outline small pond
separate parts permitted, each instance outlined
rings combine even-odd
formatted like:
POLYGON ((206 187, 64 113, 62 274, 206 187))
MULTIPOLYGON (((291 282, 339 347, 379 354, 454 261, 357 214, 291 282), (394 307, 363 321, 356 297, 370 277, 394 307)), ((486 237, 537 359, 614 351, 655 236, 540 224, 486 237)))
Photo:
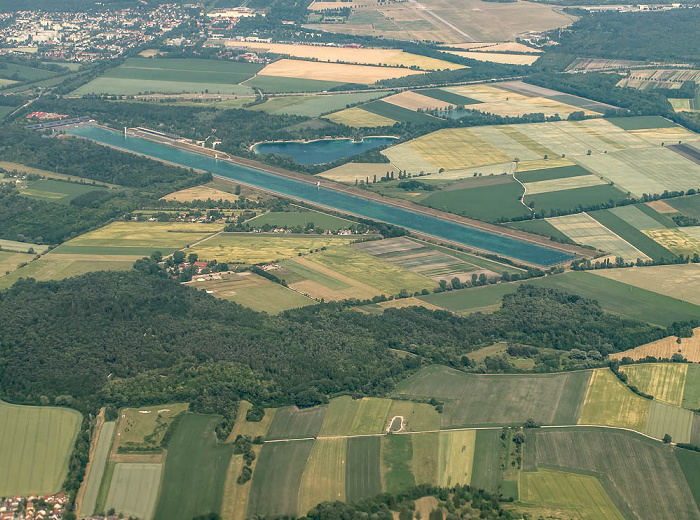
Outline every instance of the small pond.
POLYGON ((259 143, 253 147, 253 151, 258 154, 275 154, 286 155, 303 165, 326 164, 342 158, 357 155, 375 148, 391 144, 396 141, 396 137, 366 137, 361 141, 356 142, 348 138, 315 140, 307 142, 295 141, 259 143))

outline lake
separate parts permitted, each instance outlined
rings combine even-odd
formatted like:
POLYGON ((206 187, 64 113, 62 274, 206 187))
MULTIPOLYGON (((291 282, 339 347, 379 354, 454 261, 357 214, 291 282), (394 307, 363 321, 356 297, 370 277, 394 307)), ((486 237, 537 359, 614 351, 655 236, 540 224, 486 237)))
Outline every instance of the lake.
MULTIPOLYGON (((548 266, 573 259, 573 255, 541 245, 474 228, 466 225, 338 191, 314 184, 317 178, 311 177, 312 184, 265 171, 218 160, 197 153, 131 136, 126 137, 122 133, 95 126, 83 126, 67 129, 66 133, 90 139, 96 142, 173 163, 188 168, 203 170, 222 177, 268 190, 283 196, 287 196, 370 219, 395 225, 451 241, 469 247, 489 251, 499 255, 543 266, 548 266)), ((323 184, 326 180, 318 179, 323 184)))
POLYGON ((356 142, 348 138, 318 140, 305 142, 297 141, 275 142, 268 142, 256 144, 252 150, 257 154, 277 154, 289 156, 299 164, 310 165, 330 163, 339 159, 360 154, 369 150, 394 143, 398 139, 394 137, 366 137, 361 141, 356 142))

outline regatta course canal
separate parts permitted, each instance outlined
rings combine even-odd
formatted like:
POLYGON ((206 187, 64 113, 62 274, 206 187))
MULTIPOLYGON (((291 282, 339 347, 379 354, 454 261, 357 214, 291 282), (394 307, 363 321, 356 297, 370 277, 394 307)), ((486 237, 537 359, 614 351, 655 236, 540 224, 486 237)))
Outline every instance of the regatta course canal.
POLYGON ((95 142, 182 166, 210 172, 215 175, 267 190, 275 193, 369 219, 383 222, 457 243, 469 247, 486 251, 525 262, 542 266, 548 266, 573 259, 574 255, 537 244, 479 229, 441 218, 327 188, 269 172, 216 159, 190 151, 132 136, 126 137, 121 133, 90 125, 67 129, 67 133, 89 139, 95 142))

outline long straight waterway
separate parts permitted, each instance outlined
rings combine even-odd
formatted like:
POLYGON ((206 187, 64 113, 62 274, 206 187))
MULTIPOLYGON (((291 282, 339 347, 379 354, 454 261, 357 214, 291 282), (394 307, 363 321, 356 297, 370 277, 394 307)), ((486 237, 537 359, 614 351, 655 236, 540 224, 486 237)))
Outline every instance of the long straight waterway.
POLYGON ((67 129, 69 134, 87 138, 96 142, 183 166, 210 172, 216 175, 268 190, 276 193, 370 219, 399 226, 474 248, 484 250, 532 264, 547 266, 573 259, 573 255, 543 246, 471 227, 465 225, 391 205, 307 183, 287 177, 211 158, 197 153, 131 136, 126 137, 122 134, 96 126, 83 126, 67 129))

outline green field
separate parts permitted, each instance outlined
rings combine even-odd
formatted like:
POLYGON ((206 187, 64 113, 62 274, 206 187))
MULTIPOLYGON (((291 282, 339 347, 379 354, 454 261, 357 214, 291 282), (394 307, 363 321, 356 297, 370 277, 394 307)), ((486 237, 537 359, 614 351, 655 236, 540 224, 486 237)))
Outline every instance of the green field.
POLYGON ((336 438, 332 439, 319 439, 314 443, 302 475, 299 488, 298 507, 299 513, 303 514, 321 502, 326 501, 332 502, 337 501, 344 501, 346 486, 345 482, 346 472, 345 462, 347 457, 347 443, 345 438, 336 438))
POLYGON ((686 364, 658 363, 647 363, 620 367, 628 377, 628 383, 635 386, 644 393, 654 396, 655 400, 665 402, 679 407, 683 399, 687 371, 690 365, 686 364))
POLYGON ((463 105, 469 105, 482 103, 480 101, 461 95, 438 88, 430 88, 426 89, 421 89, 414 91, 425 96, 458 106, 463 105))
POLYGON ((440 414, 436 411, 434 407, 427 404, 408 401, 392 400, 387 416, 387 425, 392 418, 399 416, 403 417, 403 427, 401 431, 413 432, 438 430, 440 427, 440 414))
POLYGON ((257 461, 250 491, 247 516, 252 517, 258 515, 262 516, 299 515, 303 514, 298 508, 300 487, 303 473, 315 442, 311 439, 301 441, 269 443, 264 444, 257 461))
POLYGON ((64 182, 59 180, 49 179, 43 179, 32 183, 25 189, 19 191, 24 196, 46 200, 52 202, 68 203, 79 196, 92 191, 101 190, 105 188, 98 186, 94 186, 76 183, 64 182))
POLYGON ((651 401, 636 395, 629 389, 607 368, 594 369, 578 422, 584 425, 603 425, 627 428, 644 433, 646 429, 651 401))
POLYGON ((415 487, 416 482, 411 469, 411 465, 413 457, 413 438, 416 436, 408 435, 392 435, 381 438, 381 469, 383 484, 382 489, 387 493, 397 494, 415 487))
POLYGON ((589 215, 613 232, 656 261, 674 259, 676 255, 653 240, 631 224, 624 220, 617 214, 610 210, 601 210, 589 213, 589 215))
POLYGON ((19 252, 26 253, 30 248, 34 250, 37 254, 45 252, 49 247, 46 245, 41 245, 24 242, 20 242, 11 240, 0 239, 0 250, 12 252, 19 252))
POLYGON ((509 284, 502 283, 495 285, 488 285, 483 287, 463 289, 431 294, 419 297, 420 300, 427 302, 452 311, 459 312, 483 310, 493 310, 500 308, 502 297, 507 294, 517 291, 518 285, 513 283, 509 284))
POLYGON ((77 411, 65 408, 22 406, 13 405, 0 401, 0 459, 3 468, 0 472, 0 496, 56 493, 61 489, 68 470, 68 464, 81 421, 81 415, 77 411))
POLYGON ((108 496, 104 507, 106 511, 113 508, 118 514, 122 514, 126 517, 133 517, 142 520, 152 520, 161 480, 162 464, 136 463, 117 463, 114 470, 108 496))
POLYGON ((445 432, 440 432, 440 449, 438 479, 438 484, 442 487, 453 487, 458 484, 463 485, 470 485, 472 478, 477 430, 461 430, 461 431, 445 432))
POLYGON ((317 117, 323 114, 346 108, 349 105, 372 100, 383 96, 386 92, 363 92, 365 93, 340 94, 309 96, 291 96, 271 97, 265 103, 251 107, 250 110, 258 110, 273 114, 286 114, 310 117, 317 117))
POLYGON ((532 214, 519 202, 523 192, 523 187, 518 183, 512 180, 509 182, 500 184, 461 189, 452 189, 433 192, 419 203, 437 209, 489 221, 504 219, 520 218, 532 214))
POLYGON ((34 259, 34 255, 25 253, 7 252, 0 250, 0 277, 4 276, 10 272, 14 271, 19 265, 32 261, 34 259))
POLYGON ((377 436, 370 437, 353 437, 347 439, 346 480, 346 500, 352 502, 367 498, 373 497, 382 491, 382 484, 380 466, 381 438, 377 436))
POLYGON ((673 451, 681 468, 697 505, 700 506, 700 453, 682 449, 678 449, 673 451))
POLYGON ((486 490, 493 493, 497 492, 499 483, 500 473, 500 461, 501 445, 500 436, 501 432, 498 428, 493 430, 477 430, 476 437, 471 484, 473 488, 486 490))
POLYGON ((428 124, 433 123, 437 125, 440 124, 440 119, 395 105, 380 100, 364 104, 361 108, 367 111, 393 120, 407 123, 424 124, 428 124))
POLYGON ((430 279, 401 268, 396 265, 362 252, 352 247, 335 247, 305 257, 339 273, 367 284, 388 295, 396 295, 403 289, 413 292, 425 289, 429 290, 436 287, 437 283, 430 279))
POLYGON ((553 288, 597 300, 603 309, 611 313, 664 326, 669 326, 675 322, 696 320, 700 318, 700 306, 695 305, 666 296, 619 282, 584 272, 572 272, 528 281, 527 283, 542 287, 553 288))
POLYGON ((278 439, 295 439, 316 437, 321 429, 328 407, 323 406, 303 409, 299 409, 295 407, 280 408, 276 412, 267 434, 266 438, 271 440, 278 439))
POLYGON ((170 425, 178 414, 188 409, 188 403, 175 403, 138 408, 124 408, 120 410, 118 445, 124 449, 134 448, 138 450, 147 447, 160 451, 160 443, 170 425))
POLYGON ((368 398, 354 399, 348 396, 344 396, 332 400, 328 406, 319 435, 320 437, 342 435, 360 435, 380 433, 384 430, 391 403, 389 399, 368 398))
POLYGON ((431 432, 411 436, 412 440, 412 452, 411 469, 416 485, 424 484, 437 485, 438 481, 439 451, 439 440, 440 432, 431 432))
POLYGON ((289 284, 305 280, 310 280, 334 290, 343 290, 351 287, 350 285, 337 279, 315 270, 307 266, 290 259, 288 260, 283 260, 280 264, 285 270, 291 272, 294 276, 290 277, 288 273, 280 274, 289 284))
POLYGON ((689 364, 687 370, 686 378, 682 396, 682 406, 687 409, 696 410, 700 407, 700 365, 694 364, 689 364))
POLYGON ((342 87, 345 83, 340 82, 326 81, 307 79, 283 77, 259 75, 243 83, 242 85, 251 88, 256 88, 261 90, 266 93, 274 94, 281 93, 312 92, 324 92, 338 87, 342 87))
POLYGON ((669 434, 674 442, 687 443, 691 442, 691 432, 693 420, 693 412, 682 408, 655 400, 651 402, 646 429, 644 433, 658 439, 663 439, 665 434, 669 434))
POLYGON ((576 164, 570 165, 556 167, 539 169, 520 171, 516 174, 518 179, 525 183, 537 182, 542 181, 590 175, 591 172, 576 164))
POLYGON ((165 465, 161 491, 155 515, 156 520, 190 520, 195 516, 221 511, 225 480, 233 449, 231 445, 218 444, 215 433, 215 428, 221 420, 218 416, 195 414, 187 414, 179 424, 169 444, 165 465))
POLYGON ((691 492, 671 447, 631 432, 597 428, 571 428, 563 429, 529 430, 525 457, 532 457, 535 464, 543 468, 574 471, 578 473, 597 474, 612 501, 626 518, 641 518, 650 519, 671 518, 679 520, 688 519, 697 519, 699 515, 691 492))
POLYGON ((421 370, 414 375, 396 385, 395 394, 410 398, 435 398, 445 402, 440 424, 445 428, 480 426, 495 426, 521 424, 531 417, 542 424, 576 424, 590 375, 587 371, 548 375, 482 375, 466 374, 450 368, 434 365, 421 370))
POLYGON ((628 131, 633 130, 667 128, 677 127, 678 125, 667 119, 660 116, 637 116, 633 117, 619 117, 607 118, 608 121, 621 128, 628 131))
POLYGON ((23 82, 47 79, 56 75, 56 72, 13 63, 7 63, 3 62, 3 66, 0 70, 0 78, 5 78, 23 82))
POLYGON ((303 228, 311 223, 317 228, 336 231, 342 229, 346 229, 355 223, 341 218, 314 211, 294 211, 292 212, 272 212, 266 213, 252 219, 247 223, 254 227, 259 227, 268 224, 274 227, 282 227, 291 228, 299 226, 303 228))
POLYGON ((87 477, 80 513, 83 515, 92 515, 101 512, 97 510, 97 505, 98 497, 108 462, 116 425, 116 422, 105 422, 102 427, 100 432, 95 451, 92 457, 92 463, 90 471, 87 477))
POLYGON ((648 205, 644 203, 617 207, 608 210, 615 214, 639 230, 660 229, 668 228, 669 229, 675 228, 676 226, 673 220, 667 216, 658 212, 648 205))
POLYGON ((688 196, 664 200, 665 202, 685 215, 691 217, 700 219, 700 195, 691 195, 693 196, 688 196))
POLYGON ((560 509, 566 509, 567 513, 583 520, 625 520, 609 497, 598 479, 594 476, 545 469, 541 469, 535 472, 526 472, 521 475, 521 502, 530 506, 549 507, 560 509))

